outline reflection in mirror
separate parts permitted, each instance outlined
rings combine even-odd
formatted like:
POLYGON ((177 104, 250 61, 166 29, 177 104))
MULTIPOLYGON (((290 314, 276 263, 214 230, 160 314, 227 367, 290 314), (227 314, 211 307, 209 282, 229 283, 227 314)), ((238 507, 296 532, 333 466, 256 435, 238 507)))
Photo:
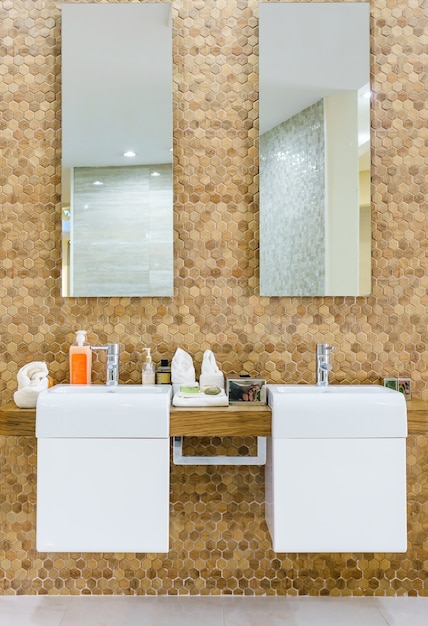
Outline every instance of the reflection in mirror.
POLYGON ((172 178, 172 33, 169 3, 138 4, 132 3, 102 4, 63 4, 62 9, 62 249, 63 262, 62 291, 63 296, 171 296, 173 292, 173 203, 172 178))
POLYGON ((369 5, 365 3, 260 3, 259 9, 260 89, 260 294, 270 296, 369 295, 371 287, 370 148, 369 33, 369 5))

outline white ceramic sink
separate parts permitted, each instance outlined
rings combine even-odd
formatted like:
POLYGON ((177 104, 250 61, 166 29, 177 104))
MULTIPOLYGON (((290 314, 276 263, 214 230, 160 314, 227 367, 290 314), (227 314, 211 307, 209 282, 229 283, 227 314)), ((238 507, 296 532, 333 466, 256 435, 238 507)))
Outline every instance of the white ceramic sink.
POLYGON ((169 417, 172 387, 168 385, 149 386, 135 385, 120 385, 116 386, 98 385, 64 385, 55 386, 39 394, 36 411, 36 437, 90 437, 107 438, 142 437, 146 438, 169 437, 169 417))
POLYGON ((58 385, 39 394, 36 410, 36 435, 38 439, 37 498, 37 550, 51 552, 167 552, 169 548, 169 417, 172 387, 168 385, 149 386, 135 385, 58 385))
POLYGON ((405 398, 401 393, 379 385, 336 385, 320 386, 307 384, 297 385, 273 385, 267 385, 268 403, 272 410, 272 436, 291 438, 341 438, 374 437, 405 437, 407 433, 407 416, 405 398))
POLYGON ((268 439, 265 479, 266 483, 266 518, 275 552, 405 552, 407 548, 406 505, 406 451, 407 417, 405 398, 402 393, 377 385, 337 385, 321 386, 304 385, 267 385, 268 402, 272 409, 272 437, 268 439))

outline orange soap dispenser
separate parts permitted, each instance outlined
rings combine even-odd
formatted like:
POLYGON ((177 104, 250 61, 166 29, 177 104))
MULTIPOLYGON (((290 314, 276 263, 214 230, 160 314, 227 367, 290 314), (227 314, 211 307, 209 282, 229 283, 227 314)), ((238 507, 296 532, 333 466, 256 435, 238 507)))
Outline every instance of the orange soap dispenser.
POLYGON ((76 331, 76 340, 74 344, 70 346, 69 354, 70 376, 70 384, 91 384, 92 354, 91 348, 86 339, 87 332, 83 330, 76 331))

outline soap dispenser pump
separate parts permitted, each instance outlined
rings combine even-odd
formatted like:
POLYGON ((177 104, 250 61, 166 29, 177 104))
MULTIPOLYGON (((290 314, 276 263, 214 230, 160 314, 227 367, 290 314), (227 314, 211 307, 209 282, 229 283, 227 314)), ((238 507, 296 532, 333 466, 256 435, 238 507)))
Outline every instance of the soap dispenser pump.
POLYGON ((152 361, 151 352, 151 348, 144 348, 144 350, 147 354, 147 355, 143 364, 142 371, 142 384, 148 384, 150 385, 155 384, 155 366, 152 361))

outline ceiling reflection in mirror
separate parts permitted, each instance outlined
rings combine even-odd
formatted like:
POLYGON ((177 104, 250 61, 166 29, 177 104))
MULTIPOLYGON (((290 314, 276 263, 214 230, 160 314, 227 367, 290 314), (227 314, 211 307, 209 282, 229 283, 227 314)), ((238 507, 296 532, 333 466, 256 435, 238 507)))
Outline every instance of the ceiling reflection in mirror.
POLYGON ((173 292, 173 201, 172 158, 172 36, 170 3, 138 4, 134 3, 102 4, 63 4, 62 12, 62 295, 67 296, 171 296, 173 292))
POLYGON ((371 291, 370 145, 370 88, 369 3, 259 3, 260 95, 260 295, 286 296, 367 295, 371 291))

